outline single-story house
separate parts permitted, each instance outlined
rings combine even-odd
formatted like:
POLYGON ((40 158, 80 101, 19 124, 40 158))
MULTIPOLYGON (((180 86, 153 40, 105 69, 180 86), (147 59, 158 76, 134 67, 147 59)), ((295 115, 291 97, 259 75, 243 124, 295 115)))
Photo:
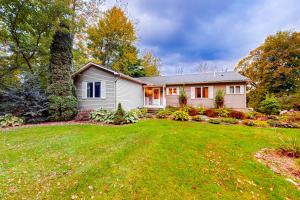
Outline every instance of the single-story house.
POLYGON ((164 76, 150 77, 134 78, 107 68, 92 62, 90 62, 73 74, 73 78, 79 103, 79 110, 97 109, 102 108, 116 110, 118 103, 122 104, 123 108, 127 110, 144 107, 151 108, 164 108, 168 106, 179 106, 178 96, 180 87, 184 87, 188 99, 187 104, 193 106, 210 108, 214 107, 214 98, 218 90, 223 90, 225 93, 224 100, 225 107, 240 110, 246 110, 246 85, 249 79, 234 71, 192 74, 184 75, 164 76))

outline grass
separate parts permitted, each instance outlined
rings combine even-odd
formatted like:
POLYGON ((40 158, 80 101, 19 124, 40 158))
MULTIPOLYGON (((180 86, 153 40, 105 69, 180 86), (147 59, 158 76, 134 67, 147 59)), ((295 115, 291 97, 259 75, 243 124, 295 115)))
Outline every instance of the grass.
POLYGON ((167 120, 146 120, 133 125, 116 127, 91 125, 73 125, 23 128, 0 132, 0 199, 17 199, 21 198, 32 199, 77 199, 85 198, 106 199, 220 199, 299 199, 300 193, 296 188, 283 177, 274 173, 255 160, 254 154, 263 147, 278 147, 278 135, 296 135, 300 140, 299 129, 277 129, 219 125, 190 122, 179 122, 167 120))

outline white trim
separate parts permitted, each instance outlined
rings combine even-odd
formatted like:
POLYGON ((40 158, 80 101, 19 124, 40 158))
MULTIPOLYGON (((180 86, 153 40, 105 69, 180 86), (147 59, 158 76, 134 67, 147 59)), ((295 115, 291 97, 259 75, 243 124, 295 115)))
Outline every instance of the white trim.
POLYGON ((101 83, 100 88, 100 98, 105 99, 106 99, 106 82, 107 81, 104 80, 100 81, 100 85, 101 83))
POLYGON ((166 88, 167 92, 167 95, 174 96, 179 95, 179 87, 168 87, 166 88), (172 94, 170 94, 169 90, 171 89, 172 90, 172 94), (174 93, 174 89, 176 89, 176 93, 174 93))
POLYGON ((195 99, 195 87, 191 87, 191 99, 195 99))
POLYGON ((233 95, 243 95, 245 92, 245 86, 243 85, 226 85, 226 94, 233 95), (240 87, 240 92, 238 93, 236 93, 237 89, 235 88, 239 87, 240 87), (231 93, 231 87, 233 87, 234 89, 233 93, 231 93))
POLYGON ((82 83, 82 89, 81 87, 82 93, 82 99, 87 99, 87 83, 88 82, 84 81, 82 83))
MULTIPOLYGON (((209 99, 213 99, 213 95, 212 98, 210 98, 210 87, 214 87, 212 86, 197 86, 192 88, 195 88, 193 89, 194 93, 194 99, 209 99), (206 88, 204 87, 208 88, 208 97, 207 98, 203 98, 202 96, 203 88, 206 88), (195 89, 196 89, 199 88, 201 89, 201 97, 199 98, 200 97, 196 97, 196 94, 195 89)), ((213 94, 213 91, 212 92, 213 94)))
MULTIPOLYGON (((161 105, 160 100, 161 100, 160 96, 160 88, 159 87, 155 87, 153 88, 152 89, 152 104, 156 106, 157 106, 161 105), (159 90, 159 94, 158 92, 159 96, 158 94, 158 100, 159 104, 157 105, 154 104, 154 90, 157 89, 159 90)), ((157 100, 156 99, 156 101, 157 101, 157 100)))

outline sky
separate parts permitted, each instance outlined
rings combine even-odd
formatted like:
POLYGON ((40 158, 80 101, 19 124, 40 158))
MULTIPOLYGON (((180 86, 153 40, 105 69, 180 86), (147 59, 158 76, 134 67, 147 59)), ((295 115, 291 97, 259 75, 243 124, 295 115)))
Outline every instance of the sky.
POLYGON ((137 44, 142 53, 146 51, 150 51, 161 60, 160 74, 166 75, 182 73, 195 73, 199 64, 205 64, 216 70, 233 70, 237 62, 262 43, 268 35, 287 30, 292 31, 300 31, 300 11, 299 0, 116 0, 107 0, 103 7, 107 8, 113 5, 118 5, 124 7, 130 19, 135 22, 136 26, 138 39, 137 44))

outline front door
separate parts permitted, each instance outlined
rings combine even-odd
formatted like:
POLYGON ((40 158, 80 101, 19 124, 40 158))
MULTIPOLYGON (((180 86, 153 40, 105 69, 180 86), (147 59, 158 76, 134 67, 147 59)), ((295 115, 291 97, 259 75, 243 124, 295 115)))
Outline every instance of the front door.
POLYGON ((153 88, 153 105, 159 106, 160 104, 160 88, 153 88))

